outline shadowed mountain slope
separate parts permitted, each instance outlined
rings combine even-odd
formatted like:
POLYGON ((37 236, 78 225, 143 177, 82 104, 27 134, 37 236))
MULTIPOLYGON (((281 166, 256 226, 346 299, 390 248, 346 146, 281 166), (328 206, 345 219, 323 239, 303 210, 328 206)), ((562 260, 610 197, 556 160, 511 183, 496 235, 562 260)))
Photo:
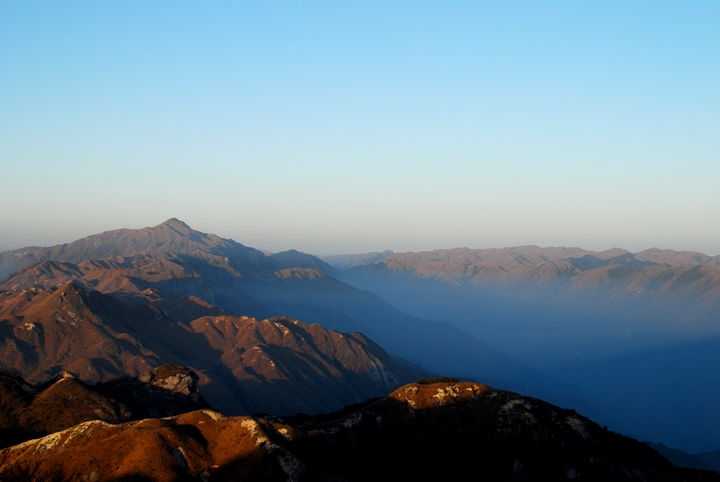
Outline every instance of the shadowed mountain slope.
POLYGON ((384 350, 363 335, 357 333, 343 334, 327 330, 317 324, 309 325, 287 318, 275 318, 259 321, 253 318, 226 314, 200 317, 188 323, 176 320, 151 305, 129 306, 113 297, 95 291, 89 292, 72 281, 57 289, 33 288, 0 293, 0 364, 3 369, 18 372, 30 381, 40 382, 62 370, 66 370, 89 382, 105 381, 123 375, 137 375, 161 364, 184 364, 195 370, 208 400, 215 406, 231 413, 271 412, 276 414, 327 411, 383 393, 426 372, 391 358, 384 350))
POLYGON ((70 428, 78 424, 92 420, 99 420, 110 423, 119 423, 151 417, 170 416, 203 408, 208 406, 199 396, 197 389, 197 375, 187 368, 177 365, 163 365, 133 378, 123 377, 103 384, 87 385, 68 372, 63 372, 42 384, 31 385, 21 378, 0 374, 0 447, 5 447, 70 428))

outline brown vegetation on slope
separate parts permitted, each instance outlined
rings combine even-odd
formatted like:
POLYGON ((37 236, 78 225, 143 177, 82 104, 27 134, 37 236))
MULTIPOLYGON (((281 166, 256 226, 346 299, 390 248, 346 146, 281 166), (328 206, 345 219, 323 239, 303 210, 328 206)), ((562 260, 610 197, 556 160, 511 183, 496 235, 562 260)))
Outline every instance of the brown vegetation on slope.
POLYGON ((383 349, 364 336, 356 333, 343 334, 283 317, 262 320, 233 315, 200 301, 191 305, 199 312, 222 313, 198 318, 188 323, 176 320, 151 305, 129 306, 110 296, 94 291, 88 292, 72 281, 57 289, 32 288, 0 293, 0 368, 19 372, 31 382, 40 382, 64 369, 89 382, 101 382, 124 375, 135 376, 161 364, 183 364, 194 369, 210 403, 230 413, 253 413, 261 411, 282 414, 333 410, 381 394, 425 373, 421 370, 394 361, 383 349))

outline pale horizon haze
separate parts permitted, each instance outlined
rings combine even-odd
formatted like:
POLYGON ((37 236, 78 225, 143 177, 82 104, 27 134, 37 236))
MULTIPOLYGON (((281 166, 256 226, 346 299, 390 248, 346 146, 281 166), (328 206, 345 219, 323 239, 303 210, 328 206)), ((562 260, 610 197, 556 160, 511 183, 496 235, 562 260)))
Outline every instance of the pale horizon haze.
POLYGON ((617 246, 634 252, 653 247, 720 254, 720 3, 709 1, 505 2, 180 2, 0 1, 0 189, 5 207, 0 211, 0 250, 64 243, 106 230, 154 226, 174 216, 196 229, 270 251, 293 249, 323 255, 392 250, 398 252, 460 247, 573 246, 599 251, 617 246))

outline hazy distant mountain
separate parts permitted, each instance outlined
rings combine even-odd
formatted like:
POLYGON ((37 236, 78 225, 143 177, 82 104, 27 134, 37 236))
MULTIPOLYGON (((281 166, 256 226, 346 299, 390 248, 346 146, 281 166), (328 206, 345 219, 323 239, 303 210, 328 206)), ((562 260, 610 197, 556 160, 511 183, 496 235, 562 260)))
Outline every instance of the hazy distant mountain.
POLYGON ((606 430, 576 412, 559 408, 542 401, 472 383, 439 380, 434 383, 416 383, 399 388, 385 398, 351 407, 339 413, 315 417, 272 421, 249 417, 227 417, 207 409, 173 417, 113 425, 95 420, 0 452, 0 478, 9 481, 39 481, 78 478, 118 480, 161 478, 168 481, 191 480, 255 480, 300 481, 331 480, 363 481, 370 480, 429 480, 471 476, 494 481, 538 480, 690 481, 720 480, 720 474, 675 467, 647 445, 606 430))
POLYGON ((706 452, 695 454, 690 454, 680 450, 671 448, 661 443, 645 442, 652 448, 658 452, 676 466, 701 470, 711 470, 716 472, 720 472, 720 451, 710 453, 706 452))
MULTIPOLYGON (((650 269, 654 275, 651 279, 657 279, 661 272, 651 268, 662 268, 668 270, 697 267, 716 268, 720 267, 720 257, 711 257, 699 253, 652 249, 633 254, 618 248, 601 252, 588 251, 577 248, 542 248, 535 246, 524 246, 514 248, 492 249, 475 249, 461 248, 411 253, 397 253, 386 256, 375 262, 355 267, 347 272, 359 278, 376 276, 383 272, 419 279, 433 279, 455 284, 465 284, 477 286, 484 286, 492 284, 533 285, 539 282, 554 282, 563 275, 580 286, 591 286, 620 280, 635 272, 650 269)), ((649 278, 646 282, 652 287, 667 290, 680 287, 684 280, 654 286, 649 278)), ((639 282, 639 279, 625 279, 624 283, 639 282)), ((672 271, 679 274, 685 271, 672 271)))
POLYGON ((484 339, 493 345, 529 363, 551 365, 561 360, 602 356, 712 335, 720 335, 718 312, 720 305, 720 257, 711 257, 696 253, 650 250, 635 254, 618 250, 600 253, 571 248, 542 248, 528 246, 516 248, 479 250, 462 249, 395 254, 369 265, 346 269, 341 278, 355 286, 378 294, 409 314, 452 323, 484 339))
POLYGON ((645 438, 663 439, 691 450, 713 450, 720 446, 720 421, 714 408, 720 405, 720 361, 715 355, 720 347, 720 258, 697 253, 654 249, 633 253, 617 248, 599 253, 575 248, 544 248, 525 246, 514 248, 476 250, 465 248, 415 253, 397 253, 369 265, 349 268, 339 277, 356 287, 374 292, 409 314, 454 324, 525 363, 540 368, 581 388, 603 411, 621 423, 613 425, 645 438), (668 384, 683 389, 667 393, 668 384))
POLYGON ((422 370, 394 360, 380 347, 361 334, 343 334, 327 330, 317 324, 309 325, 287 318, 274 318, 260 321, 244 316, 225 315, 203 316, 188 323, 175 320, 151 305, 129 306, 112 297, 95 291, 87 292, 78 284, 69 282, 56 289, 32 288, 0 293, 0 369, 18 372, 31 382, 40 382, 62 370, 76 374, 82 381, 99 382, 125 375, 137 375, 159 365, 171 363, 191 366, 200 376, 199 383, 211 404, 232 413, 252 413, 261 411, 282 414, 304 411, 310 413, 331 410, 375 396, 426 373, 422 370))
POLYGON ((111 257, 120 257, 163 252, 179 255, 190 255, 221 265, 228 263, 229 269, 242 266, 242 270, 268 269, 273 267, 274 263, 260 251, 246 247, 234 241, 195 231, 181 221, 173 218, 157 226, 138 229, 120 229, 89 236, 73 242, 46 248, 28 247, 0 253, 0 278, 19 269, 44 260, 60 261, 74 263, 111 257))
POLYGON ((321 259, 330 265, 340 269, 345 269, 350 267, 367 265, 391 255, 394 254, 392 250, 386 250, 382 252, 375 252, 360 254, 334 255, 324 257, 321 259))
POLYGON ((327 276, 336 276, 339 274, 339 270, 322 260, 314 256, 303 253, 296 250, 289 250, 286 251, 269 255, 269 258, 275 261, 283 268, 304 268, 316 270, 327 276))

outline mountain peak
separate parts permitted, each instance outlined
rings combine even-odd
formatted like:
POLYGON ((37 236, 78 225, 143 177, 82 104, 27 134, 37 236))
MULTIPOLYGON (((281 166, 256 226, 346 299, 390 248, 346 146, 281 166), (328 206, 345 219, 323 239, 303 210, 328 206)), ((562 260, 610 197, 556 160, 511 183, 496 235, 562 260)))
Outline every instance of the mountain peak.
POLYGON ((177 218, 173 217, 168 219, 162 223, 160 224, 163 225, 179 225, 187 227, 189 227, 186 223, 182 221, 177 218))
POLYGON ((178 219, 173 217, 165 221, 156 227, 168 227, 175 230, 184 233, 192 232, 196 231, 186 223, 178 219))

